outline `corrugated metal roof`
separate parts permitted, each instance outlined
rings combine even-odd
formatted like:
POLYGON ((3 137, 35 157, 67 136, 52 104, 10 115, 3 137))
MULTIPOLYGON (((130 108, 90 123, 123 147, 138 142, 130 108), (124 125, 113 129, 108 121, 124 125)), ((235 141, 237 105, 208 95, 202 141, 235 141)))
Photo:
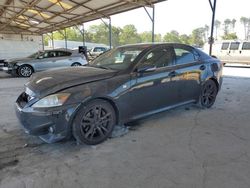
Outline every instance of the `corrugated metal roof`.
POLYGON ((166 0, 0 0, 0 33, 12 33, 35 34, 42 34, 61 29, 72 26, 81 24, 90 21, 101 18, 107 18, 112 15, 145 6, 152 6, 153 4, 166 0))

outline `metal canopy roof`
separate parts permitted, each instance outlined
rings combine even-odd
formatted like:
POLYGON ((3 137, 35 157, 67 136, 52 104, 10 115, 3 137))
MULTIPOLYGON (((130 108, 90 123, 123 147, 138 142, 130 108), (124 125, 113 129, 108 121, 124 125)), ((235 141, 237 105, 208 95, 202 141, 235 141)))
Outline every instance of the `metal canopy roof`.
POLYGON ((145 6, 151 6, 155 3, 161 2, 166 0, 0 0, 0 33, 37 34, 42 34, 50 32, 90 21, 101 18, 107 18, 112 15, 134 9, 145 6))

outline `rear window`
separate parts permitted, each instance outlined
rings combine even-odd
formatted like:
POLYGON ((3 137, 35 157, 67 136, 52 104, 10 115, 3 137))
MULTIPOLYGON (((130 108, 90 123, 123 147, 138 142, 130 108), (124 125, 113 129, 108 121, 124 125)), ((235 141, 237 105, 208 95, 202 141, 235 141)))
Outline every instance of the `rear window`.
POLYGON ((181 64, 185 64, 194 62, 195 61, 195 57, 193 53, 190 50, 181 48, 182 47, 177 47, 174 49, 176 56, 176 63, 177 65, 181 64))
POLYGON ((244 42, 242 48, 242 50, 250 50, 250 42, 244 42))
POLYGON ((230 46, 230 50, 238 50, 239 48, 240 42, 232 42, 230 46))
POLYGON ((106 48, 102 47, 96 47, 96 49, 95 47, 93 51, 96 52, 102 52, 106 51, 106 48))
POLYGON ((222 43, 221 51, 222 50, 227 50, 229 46, 229 42, 225 42, 227 43, 222 43))

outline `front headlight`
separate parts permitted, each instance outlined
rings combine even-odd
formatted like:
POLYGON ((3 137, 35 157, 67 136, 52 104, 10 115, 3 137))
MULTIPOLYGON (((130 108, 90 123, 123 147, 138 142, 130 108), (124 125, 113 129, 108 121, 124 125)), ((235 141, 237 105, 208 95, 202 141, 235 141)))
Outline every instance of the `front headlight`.
POLYGON ((32 105, 32 107, 37 108, 41 108, 54 107, 63 105, 66 101, 70 95, 69 93, 58 93, 60 94, 56 94, 50 95, 41 99, 32 105))

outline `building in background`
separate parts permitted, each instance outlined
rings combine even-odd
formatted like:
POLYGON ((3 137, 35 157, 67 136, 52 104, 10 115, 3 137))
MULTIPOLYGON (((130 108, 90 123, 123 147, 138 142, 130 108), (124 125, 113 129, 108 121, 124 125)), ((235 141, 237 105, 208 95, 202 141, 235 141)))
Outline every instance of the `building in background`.
POLYGON ((79 46, 81 46, 85 45, 87 48, 89 50, 95 47, 103 47, 108 48, 110 47, 104 44, 99 43, 95 43, 85 42, 86 43, 75 41, 67 41, 67 47, 66 44, 65 40, 53 40, 55 41, 49 40, 48 42, 48 46, 45 46, 45 49, 53 49, 53 41, 54 43, 54 49, 61 48, 74 49, 78 49, 79 46))
POLYGON ((30 55, 33 53, 43 49, 43 47, 42 36, 32 35, 25 35, 5 34, 0 34, 0 60, 3 59, 17 58, 21 57, 25 57, 30 55))

